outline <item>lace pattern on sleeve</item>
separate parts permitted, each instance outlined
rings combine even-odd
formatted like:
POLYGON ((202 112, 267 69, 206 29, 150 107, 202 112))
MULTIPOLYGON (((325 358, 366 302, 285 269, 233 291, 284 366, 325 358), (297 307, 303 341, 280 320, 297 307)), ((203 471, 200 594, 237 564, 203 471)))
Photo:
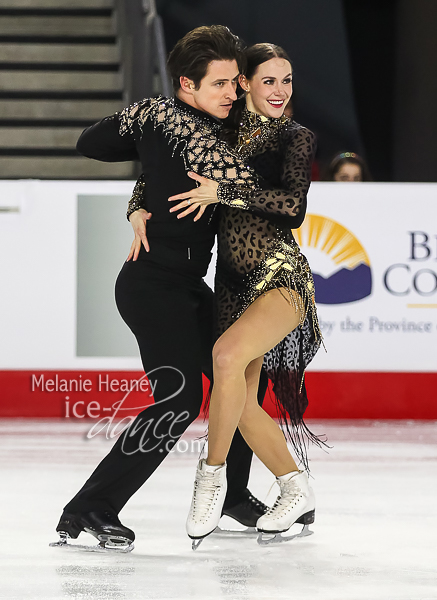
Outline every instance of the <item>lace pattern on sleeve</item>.
POLYGON ((130 133, 141 138, 146 121, 150 121, 154 129, 161 128, 168 142, 173 148, 173 155, 177 152, 183 157, 186 170, 192 170, 208 178, 220 182, 225 180, 249 191, 260 190, 259 179, 254 170, 247 166, 247 162, 240 157, 222 141, 218 139, 218 134, 221 128, 221 123, 212 121, 210 117, 195 114, 175 103, 175 99, 158 98, 147 99, 123 109, 119 115, 120 123, 120 135, 130 133))
POLYGON ((142 129, 150 114, 160 99, 158 98, 146 98, 123 109, 118 115, 120 126, 119 132, 121 136, 128 134, 135 135, 136 131, 138 127, 140 140, 142 136, 142 129))

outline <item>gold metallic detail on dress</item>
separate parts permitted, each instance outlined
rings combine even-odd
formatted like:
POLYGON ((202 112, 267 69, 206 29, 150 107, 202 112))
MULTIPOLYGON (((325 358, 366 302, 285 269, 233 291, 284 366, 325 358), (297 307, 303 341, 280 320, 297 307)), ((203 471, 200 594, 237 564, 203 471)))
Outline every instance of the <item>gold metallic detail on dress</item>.
POLYGON ((259 147, 285 124, 290 120, 284 116, 277 118, 270 118, 251 112, 246 108, 243 111, 239 129, 238 139, 236 147, 236 153, 240 156, 250 156, 254 154, 259 147))
POLYGON ((242 299, 242 306, 235 318, 241 316, 248 306, 261 295, 272 289, 281 287, 287 289, 290 299, 290 303, 299 314, 299 327, 304 324, 308 312, 310 310, 316 339, 323 340, 317 317, 314 282, 309 264, 295 241, 291 243, 279 239, 276 245, 265 257, 256 269, 248 277, 248 295, 242 299))
MULTIPOLYGON (((260 147, 268 140, 277 135, 281 128, 290 121, 287 117, 274 118, 270 118, 251 112, 245 108, 242 113, 237 144, 234 150, 237 156, 246 159, 255 154, 260 147)), ((250 197, 255 191, 259 191, 260 188, 238 186, 233 183, 223 181, 219 184, 217 195, 220 202, 229 206, 242 209, 248 209, 250 206, 250 197)))

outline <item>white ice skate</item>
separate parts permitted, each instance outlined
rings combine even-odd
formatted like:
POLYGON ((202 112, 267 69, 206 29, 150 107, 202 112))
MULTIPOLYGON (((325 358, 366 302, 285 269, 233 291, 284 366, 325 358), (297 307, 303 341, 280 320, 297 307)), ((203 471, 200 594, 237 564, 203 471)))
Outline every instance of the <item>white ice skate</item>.
POLYGON ((194 486, 193 496, 189 514, 186 523, 186 528, 188 536, 193 540, 191 549, 196 550, 204 538, 213 532, 218 525, 222 514, 222 510, 227 490, 226 469, 226 464, 218 466, 208 466, 205 459, 201 459, 198 464, 194 486))
POLYGON ((309 525, 314 522, 315 514, 315 500, 313 491, 308 482, 308 475, 300 470, 276 478, 280 488, 280 494, 271 509, 257 521, 257 528, 259 532, 258 543, 262 545, 277 543, 311 535, 313 532, 309 530, 309 525), (294 523, 304 525, 300 533, 289 536, 282 536, 281 533, 289 530, 294 523))

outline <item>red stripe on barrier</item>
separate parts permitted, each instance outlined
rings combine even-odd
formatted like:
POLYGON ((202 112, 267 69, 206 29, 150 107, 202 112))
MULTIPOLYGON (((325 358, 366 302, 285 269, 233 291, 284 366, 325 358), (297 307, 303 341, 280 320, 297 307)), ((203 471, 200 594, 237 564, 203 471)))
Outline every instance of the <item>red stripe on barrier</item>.
POLYGON ((437 373, 401 372, 309 372, 306 376, 306 384, 309 400, 309 406, 306 413, 306 418, 325 419, 323 418, 347 419, 437 419, 437 373))
MULTIPOLYGON (((60 418, 68 416, 72 418, 98 418, 115 415, 119 418, 135 415, 153 401, 147 380, 143 378, 142 391, 135 382, 145 375, 141 372, 123 371, 39 371, 10 370, 0 372, 0 417, 49 418, 60 418), (133 385, 138 387, 126 392, 133 385)), ((306 376, 306 383, 310 404, 306 413, 307 419, 437 419, 437 373, 373 372, 309 372, 306 376)), ((275 417, 275 408, 268 393, 263 407, 270 414, 275 417)))

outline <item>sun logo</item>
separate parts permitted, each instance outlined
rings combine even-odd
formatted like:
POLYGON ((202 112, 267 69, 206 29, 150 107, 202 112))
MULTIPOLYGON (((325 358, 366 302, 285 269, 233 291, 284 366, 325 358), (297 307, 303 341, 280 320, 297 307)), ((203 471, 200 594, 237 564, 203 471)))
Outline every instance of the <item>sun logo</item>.
POLYGON ((351 232, 338 222, 322 216, 309 214, 300 228, 293 231, 296 240, 303 252, 307 257, 313 270, 316 294, 316 302, 323 304, 340 304, 358 301, 370 295, 372 290, 372 276, 369 258, 364 248, 359 241, 351 232))

